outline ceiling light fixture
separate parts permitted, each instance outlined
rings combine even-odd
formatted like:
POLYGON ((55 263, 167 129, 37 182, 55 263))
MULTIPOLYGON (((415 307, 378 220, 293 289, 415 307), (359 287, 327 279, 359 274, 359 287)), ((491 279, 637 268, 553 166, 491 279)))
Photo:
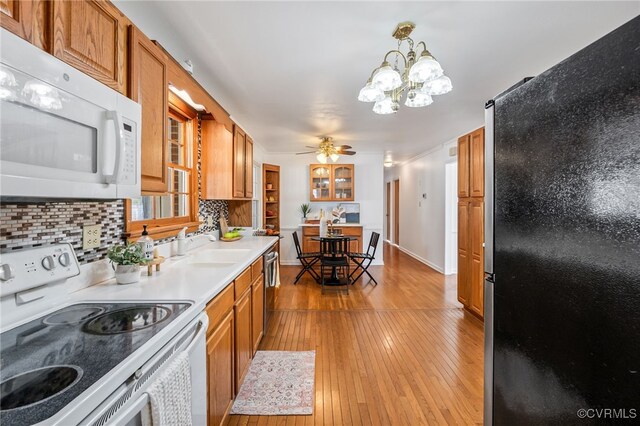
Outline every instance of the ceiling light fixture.
POLYGON ((374 70, 364 86, 359 92, 358 100, 364 102, 374 102, 373 111, 378 114, 392 114, 398 112, 400 99, 405 91, 407 91, 405 105, 411 107, 422 107, 430 105, 433 101, 432 96, 445 94, 452 90, 452 84, 450 79, 444 75, 441 65, 426 48, 426 44, 422 41, 416 44, 409 36, 415 27, 410 21, 398 24, 392 35, 398 40, 398 48, 386 53, 380 66, 374 70), (409 50, 406 55, 399 50, 405 40, 408 44, 409 50), (391 54, 396 54, 393 68, 387 60, 391 54), (421 53, 417 61, 414 46, 418 48, 422 46, 421 53), (398 61, 402 58, 404 67, 401 73, 398 67, 398 61))
POLYGON ((332 138, 328 137, 323 137, 316 157, 320 163, 325 164, 329 161, 327 160, 330 159, 335 163, 339 158, 338 149, 333 145, 332 138))

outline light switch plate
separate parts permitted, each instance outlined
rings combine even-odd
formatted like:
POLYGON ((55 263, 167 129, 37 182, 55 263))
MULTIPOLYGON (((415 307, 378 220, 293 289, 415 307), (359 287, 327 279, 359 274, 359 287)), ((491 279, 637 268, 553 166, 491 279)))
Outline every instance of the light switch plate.
POLYGON ((100 246, 102 225, 84 225, 83 228, 83 249, 87 249, 96 248, 100 246))

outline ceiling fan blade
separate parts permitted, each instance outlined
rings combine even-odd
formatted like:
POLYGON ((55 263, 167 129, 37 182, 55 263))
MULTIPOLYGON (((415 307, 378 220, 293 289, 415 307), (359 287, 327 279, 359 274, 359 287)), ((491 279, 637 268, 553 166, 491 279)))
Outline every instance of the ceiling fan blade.
POLYGON ((313 146, 305 146, 308 148, 316 149, 319 147, 313 146))
POLYGON ((342 151, 337 154, 342 155, 347 155, 352 156, 350 155, 354 155, 357 153, 354 151, 342 151))
POLYGON ((338 145, 340 146, 336 146, 334 147, 338 150, 347 150, 352 148, 352 146, 346 145, 338 145))
POLYGON ((317 151, 310 151, 306 152, 300 152, 296 153, 296 155, 300 155, 307 154, 315 153, 317 151))

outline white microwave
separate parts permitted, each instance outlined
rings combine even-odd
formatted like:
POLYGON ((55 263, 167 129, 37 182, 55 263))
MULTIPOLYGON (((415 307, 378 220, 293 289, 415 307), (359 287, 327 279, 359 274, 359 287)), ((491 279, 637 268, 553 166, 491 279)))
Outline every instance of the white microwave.
POLYGON ((140 105, 2 28, 0 35, 0 195, 5 198, 105 199, 140 197, 140 134, 141 112, 140 105))

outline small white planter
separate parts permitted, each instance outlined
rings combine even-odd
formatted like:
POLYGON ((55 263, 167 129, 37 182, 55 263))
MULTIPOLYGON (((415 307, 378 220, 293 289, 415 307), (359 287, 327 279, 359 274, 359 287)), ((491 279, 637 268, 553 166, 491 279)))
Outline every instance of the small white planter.
POLYGON ((117 284, 130 284, 134 283, 139 282, 140 278, 140 265, 116 265, 115 270, 115 276, 117 284))

